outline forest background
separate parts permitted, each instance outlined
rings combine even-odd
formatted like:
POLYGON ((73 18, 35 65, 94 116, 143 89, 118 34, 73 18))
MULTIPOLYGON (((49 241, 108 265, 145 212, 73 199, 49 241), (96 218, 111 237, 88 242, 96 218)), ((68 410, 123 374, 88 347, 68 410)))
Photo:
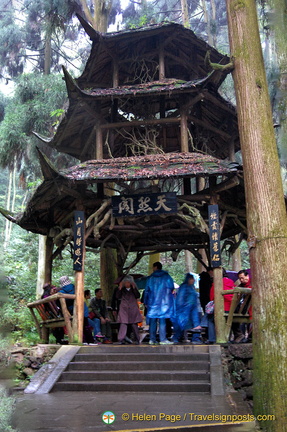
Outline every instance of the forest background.
MULTIPOLYGON (((61 70, 63 64, 73 77, 79 76, 88 58, 91 43, 74 14, 79 13, 99 31, 116 31, 166 21, 183 23, 188 26, 200 37, 223 54, 229 54, 227 21, 225 3, 220 0, 143 0, 139 1, 101 0, 0 0, 0 165, 0 207, 15 213, 23 211, 29 198, 42 180, 42 176, 36 152, 36 145, 45 153, 58 169, 74 165, 78 161, 66 155, 54 152, 34 135, 33 130, 45 137, 52 136, 66 103, 66 91, 61 70)), ((38 336, 26 306, 27 302, 35 300, 38 256, 38 236, 25 231, 0 217, 0 232, 3 251, 2 258, 0 327, 5 334, 7 343, 38 343, 38 336)), ((282 179, 285 193, 287 193, 287 181, 286 172, 287 154, 286 141, 284 136, 286 111, 285 102, 284 72, 277 47, 274 26, 276 15, 273 8, 273 3, 261 0, 257 2, 262 45, 269 86, 273 115, 282 170, 282 179)), ((92 290, 100 286, 99 254, 87 253, 85 287, 92 290)), ((178 285, 182 282, 186 268, 185 256, 182 252, 175 263, 168 253, 161 255, 161 260, 178 285)), ((71 256, 69 250, 65 250, 53 267, 53 283, 57 285, 60 276, 66 274, 72 277, 71 256)), ((225 98, 236 104, 231 75, 221 90, 225 98)), ((148 263, 147 258, 140 261, 132 272, 147 275, 148 263)), ((249 267, 247 246, 242 242, 241 249, 242 268, 249 267)), ((232 269, 232 260, 225 248, 224 265, 227 269, 232 269)), ((195 273, 197 269, 194 259, 192 269, 195 273)), ((241 159, 240 151, 236 156, 239 163, 241 159)))

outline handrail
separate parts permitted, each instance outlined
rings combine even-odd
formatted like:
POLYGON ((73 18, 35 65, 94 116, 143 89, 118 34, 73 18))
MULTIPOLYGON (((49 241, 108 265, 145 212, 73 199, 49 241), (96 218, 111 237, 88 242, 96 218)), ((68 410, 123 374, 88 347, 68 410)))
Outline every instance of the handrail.
POLYGON ((68 294, 58 293, 50 296, 46 297, 42 299, 37 300, 33 302, 28 303, 27 306, 28 307, 33 307, 37 305, 47 303, 53 301, 60 300, 61 298, 70 299, 75 299, 77 295, 73 294, 68 294))
POLYGON ((47 344, 49 340, 49 327, 54 323, 62 321, 62 325, 66 325, 70 344, 73 340, 73 331, 71 323, 72 316, 71 315, 67 308, 66 300, 76 300, 76 294, 69 294, 57 293, 42 299, 37 300, 33 302, 28 303, 27 306, 31 313, 35 323, 38 332, 40 337, 45 340, 47 344), (62 317, 58 315, 56 308, 56 301, 60 302, 60 307, 59 311, 62 313, 62 317), (42 320, 40 321, 35 313, 34 308, 36 309, 42 320), (44 305, 50 303, 50 310, 46 310, 44 305), (53 317, 46 315, 52 313, 53 317))
POLYGON ((252 293, 252 288, 236 287, 235 288, 228 290, 222 290, 221 293, 223 295, 229 294, 242 293, 248 294, 252 293))

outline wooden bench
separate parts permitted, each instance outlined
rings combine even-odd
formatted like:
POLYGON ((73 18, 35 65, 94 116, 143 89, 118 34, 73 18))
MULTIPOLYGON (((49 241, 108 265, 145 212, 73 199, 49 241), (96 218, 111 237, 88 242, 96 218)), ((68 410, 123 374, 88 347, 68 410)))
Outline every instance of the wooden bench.
POLYGON ((234 289, 228 290, 223 290, 221 295, 233 294, 233 296, 229 312, 224 313, 226 320, 225 334, 227 341, 229 339, 231 328, 233 322, 238 323, 245 323, 249 324, 253 321, 249 314, 249 310, 252 303, 252 288, 235 287, 234 289))
POLYGON ((66 299, 71 299, 75 300, 76 295, 72 294, 66 294, 58 293, 42 299, 26 304, 29 309, 35 322, 37 330, 41 339, 42 339, 44 343, 49 343, 49 337, 50 329, 60 327, 66 327, 68 333, 69 343, 73 342, 72 320, 72 316, 68 310, 66 304, 66 299))

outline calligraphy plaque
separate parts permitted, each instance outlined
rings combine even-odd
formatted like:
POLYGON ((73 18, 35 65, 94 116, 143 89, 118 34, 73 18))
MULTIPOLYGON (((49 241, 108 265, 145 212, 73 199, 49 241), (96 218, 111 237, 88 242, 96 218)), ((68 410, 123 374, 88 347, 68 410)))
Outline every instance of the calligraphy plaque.
POLYGON ((82 270, 83 262, 83 255, 84 233, 84 227, 85 215, 83 211, 75 211, 74 214, 74 240, 73 263, 73 269, 76 271, 80 271, 82 270))
POLYGON ((172 192, 166 192, 168 193, 144 194, 124 196, 112 196, 112 209, 114 217, 135 216, 149 215, 156 214, 177 213, 177 200, 176 193, 172 192))
POLYGON ((209 227, 210 235, 210 247, 211 267, 221 267, 221 260, 220 237, 220 231, 219 214, 219 210, 218 205, 209 205, 208 208, 209 227))

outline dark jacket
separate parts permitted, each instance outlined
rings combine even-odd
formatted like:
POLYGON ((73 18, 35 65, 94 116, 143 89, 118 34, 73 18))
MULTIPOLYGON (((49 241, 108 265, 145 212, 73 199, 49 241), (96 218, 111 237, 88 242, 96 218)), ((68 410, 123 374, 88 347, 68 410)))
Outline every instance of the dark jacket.
POLYGON ((95 297, 91 299, 89 307, 89 310, 95 313, 96 316, 94 317, 99 318, 107 318, 107 314, 106 301, 102 299, 98 299, 95 297))

